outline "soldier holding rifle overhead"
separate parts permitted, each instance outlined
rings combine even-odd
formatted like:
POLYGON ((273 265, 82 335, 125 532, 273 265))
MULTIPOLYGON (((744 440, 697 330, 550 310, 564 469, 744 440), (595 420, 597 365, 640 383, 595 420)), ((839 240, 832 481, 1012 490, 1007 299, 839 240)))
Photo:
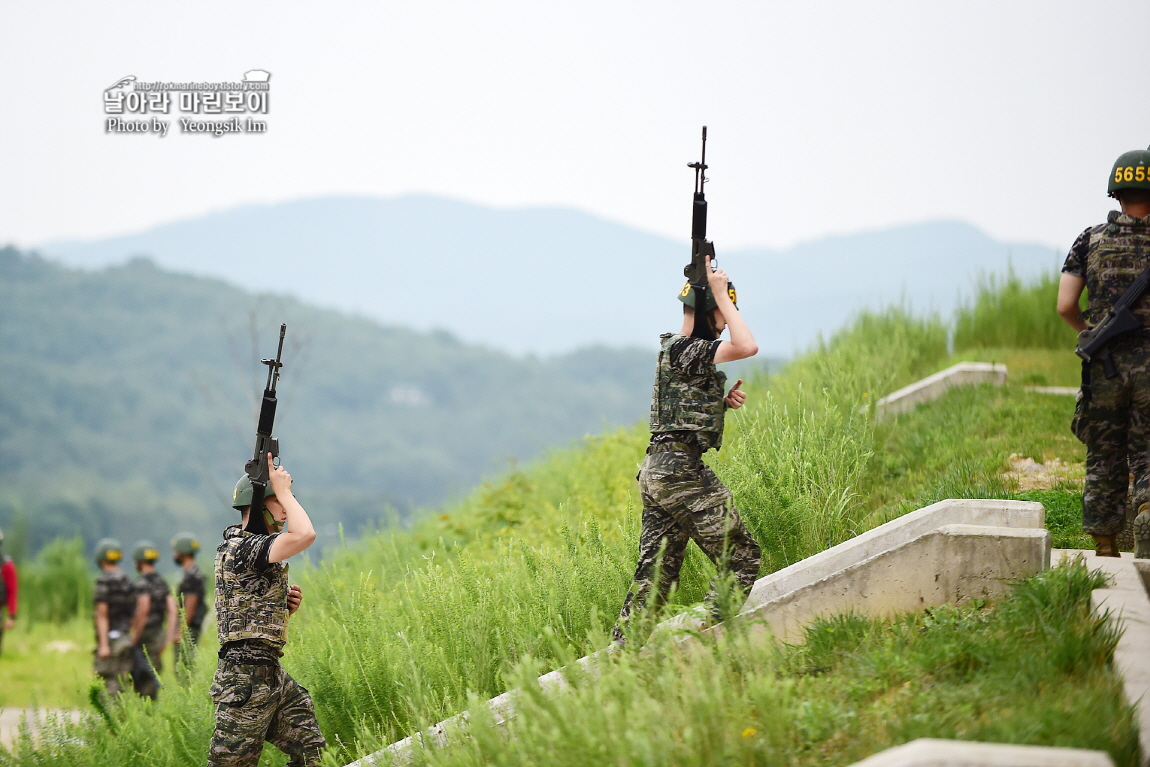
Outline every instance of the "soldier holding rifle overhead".
POLYGON ((216 606, 220 648, 219 661, 210 693, 216 705, 216 721, 208 758, 209 766, 254 767, 259 763, 265 739, 290 756, 288 764, 297 767, 317 765, 326 742, 319 729, 310 694, 279 665, 287 638, 288 619, 299 609, 303 595, 298 585, 289 585, 287 559, 309 548, 316 536, 308 514, 293 495, 291 475, 273 462, 279 451, 278 440, 271 436, 276 406, 276 389, 286 325, 281 327, 277 358, 263 361, 269 368, 257 430, 256 451, 235 488, 232 506, 242 513, 241 523, 227 528, 215 560, 216 606))
MULTIPOLYGON (((758 353, 756 341, 736 307, 736 291, 723 270, 715 268, 713 244, 706 239, 705 160, 706 127, 703 128, 703 160, 688 165, 696 170, 691 261, 684 271, 689 280, 678 296, 684 307, 681 331, 661 335, 650 417, 651 439, 638 478, 643 505, 638 561, 634 578, 613 631, 614 642, 621 646, 625 639, 624 629, 636 609, 660 605, 677 581, 688 543, 693 540, 722 572, 730 572, 745 595, 757 578, 762 551, 735 509, 730 491, 701 459, 706 450, 721 448, 725 410, 741 408, 747 399, 739 381, 725 392, 726 375, 716 369, 716 364, 748 358, 758 353), (725 329, 730 329, 730 341, 719 338, 725 329)), ((705 598, 712 623, 722 620, 716 583, 705 598)))
POLYGON ((1142 297, 1150 283, 1150 150, 1137 150, 1121 154, 1112 169, 1107 193, 1119 201, 1121 211, 1110 211, 1106 223, 1088 228, 1075 240, 1063 266, 1056 307, 1063 319, 1080 334, 1077 353, 1083 360, 1081 389, 1071 429, 1086 446, 1086 471, 1083 498, 1083 529, 1094 538, 1097 556, 1120 557, 1117 538, 1127 525, 1127 498, 1129 478, 1133 476, 1134 497, 1130 507, 1139 513, 1134 522, 1137 556, 1150 559, 1150 326, 1150 302, 1142 297), (1088 289, 1089 301, 1085 317, 1079 312, 1079 300, 1084 288, 1088 289))

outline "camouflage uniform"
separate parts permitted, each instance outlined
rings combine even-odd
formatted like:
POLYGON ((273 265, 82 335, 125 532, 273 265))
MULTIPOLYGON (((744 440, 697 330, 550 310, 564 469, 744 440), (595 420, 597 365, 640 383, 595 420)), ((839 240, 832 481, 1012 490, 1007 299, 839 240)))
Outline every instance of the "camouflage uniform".
MULTIPOLYGON (((664 333, 661 339, 650 417, 651 442, 637 478, 643 503, 642 529, 635 577, 613 631, 615 640, 623 640, 623 629, 636 605, 646 605, 652 589, 656 589, 655 605, 662 604, 678 578, 688 543, 692 539, 720 570, 729 569, 745 593, 757 578, 762 551, 733 506, 731 492, 700 458, 707 449, 721 447, 725 408, 725 374, 715 368, 714 357, 720 342, 664 333)), ((713 619, 718 620, 716 583, 706 597, 713 619)))
POLYGON ((189 665, 193 662, 195 649, 201 634, 207 607, 205 597, 205 577, 194 562, 184 570, 184 575, 177 589, 177 599, 179 606, 183 608, 187 595, 194 595, 198 597, 195 611, 185 633, 182 629, 182 641, 174 646, 175 666, 189 665), (190 646, 184 645, 190 642, 190 646))
POLYGON ((265 739, 290 756, 289 766, 317 765, 326 742, 318 727, 310 694, 284 671, 278 662, 287 639, 288 593, 287 562, 268 563, 268 557, 275 535, 257 535, 232 526, 225 531, 223 543, 218 547, 215 566, 217 623, 220 646, 220 659, 210 692, 216 707, 216 722, 209 753, 208 765, 255 766, 259 761, 265 739))
MULTIPOLYGON (((1072 429, 1088 448, 1083 499, 1083 528, 1087 533, 1106 536, 1117 535, 1125 527, 1129 478, 1133 475, 1135 496, 1150 490, 1150 462, 1147 451, 1150 440, 1150 331, 1142 330, 1123 337, 1109 344, 1117 376, 1107 380, 1100 360, 1096 358, 1090 367, 1090 391, 1080 393, 1072 429)), ((1078 237, 1068 254, 1062 272, 1085 278, 1089 297, 1086 320, 1092 325, 1099 323, 1137 275, 1150 264, 1150 220, 1112 211, 1104 224, 1089 228, 1078 237)), ((1150 328, 1150 300, 1143 298, 1132 311, 1150 328)))
MULTIPOLYGON (((154 571, 139 576, 136 583, 139 594, 148 594, 150 598, 150 607, 141 639, 141 645, 157 676, 162 670, 162 654, 167 638, 166 618, 167 614, 167 598, 170 593, 170 587, 159 573, 154 571)), ((157 680, 149 680, 143 685, 137 685, 137 692, 154 698, 157 691, 150 688, 157 680)))
POLYGON ((136 608, 137 589, 127 574, 119 570, 101 573, 96 582, 94 602, 107 604, 109 627, 108 642, 112 653, 106 658, 101 658, 97 655, 94 662, 95 673, 104 678, 106 691, 117 696, 122 690, 121 677, 131 674, 133 666, 132 649, 130 633, 132 619, 136 608))

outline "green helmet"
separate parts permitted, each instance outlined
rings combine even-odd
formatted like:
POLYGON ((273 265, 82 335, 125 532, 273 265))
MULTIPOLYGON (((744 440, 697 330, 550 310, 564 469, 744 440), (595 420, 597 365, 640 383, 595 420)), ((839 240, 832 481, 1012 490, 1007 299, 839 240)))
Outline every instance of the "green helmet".
MULTIPOLYGON (((679 300, 688 306, 694 308, 695 306, 695 292, 692 288, 691 284, 688 280, 684 285, 679 294, 679 300)), ((707 294, 707 310, 713 310, 717 308, 717 303, 711 290, 708 287, 707 294)), ((727 291, 733 303, 737 306, 737 293, 733 283, 729 282, 727 291)))
POLYGON ((171 540, 171 547, 175 553, 183 555, 194 555, 198 552, 200 545, 198 541, 192 533, 181 533, 171 540))
POLYGON ((117 563, 122 559, 122 548, 120 544, 117 540, 109 538, 104 538, 97 542, 95 549, 95 556, 97 564, 104 562, 117 563))
POLYGON ((1135 150, 1124 153, 1116 161, 1112 169, 1108 185, 1108 195, 1114 197, 1116 192, 1122 189, 1134 188, 1150 190, 1150 147, 1146 150, 1135 150))
POLYGON ((135 544, 133 555, 134 561, 139 562, 154 562, 158 560, 160 555, 157 547, 151 541, 141 540, 135 544))
MULTIPOLYGON (((233 508, 240 509, 251 505, 253 492, 251 482, 246 473, 237 481, 233 494, 233 508)), ((270 482, 264 492, 264 498, 275 496, 275 492, 270 482)))

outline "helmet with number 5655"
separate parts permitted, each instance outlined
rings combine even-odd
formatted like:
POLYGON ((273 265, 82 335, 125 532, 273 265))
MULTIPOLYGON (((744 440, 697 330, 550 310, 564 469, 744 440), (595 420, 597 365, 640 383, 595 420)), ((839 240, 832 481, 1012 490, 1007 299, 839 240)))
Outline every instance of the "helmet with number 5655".
POLYGON ((1112 169, 1108 185, 1108 195, 1114 198, 1116 192, 1123 189, 1141 189, 1150 190, 1150 148, 1143 150, 1135 150, 1124 153, 1117 159, 1112 169))

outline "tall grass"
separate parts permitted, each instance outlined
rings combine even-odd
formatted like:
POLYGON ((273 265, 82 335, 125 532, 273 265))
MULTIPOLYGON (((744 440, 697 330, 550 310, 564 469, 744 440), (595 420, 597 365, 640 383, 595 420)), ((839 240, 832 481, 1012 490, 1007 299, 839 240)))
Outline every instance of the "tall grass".
POLYGON ((592 764, 695 765, 734 764, 843 765, 910 739, 925 736, 1014 743, 1085 747, 1108 751, 1119 765, 1137 764, 1137 732, 1131 709, 1122 703, 1119 682, 1107 665, 1118 638, 1110 623, 1090 610, 1090 590, 1103 586, 1106 578, 1078 561, 1017 584, 1013 598, 994 609, 944 607, 886 622, 847 615, 813 622, 802 646, 778 646, 736 630, 712 643, 685 653, 666 647, 656 652, 628 653, 607 666, 596 680, 572 675, 572 689, 564 694, 544 694, 534 680, 540 665, 524 661, 512 675, 523 691, 507 737, 494 727, 487 709, 477 699, 471 711, 469 737, 448 750, 420 752, 417 763, 442 767, 539 764, 561 767, 592 764))
POLYGON ((21 614, 31 621, 42 621, 60 623, 91 613, 95 573, 89 569, 83 540, 78 536, 71 538, 58 538, 50 542, 39 551, 35 559, 19 570, 21 614))
POLYGON ((1055 311, 1058 290, 1059 274, 1047 274, 1034 283, 1026 284, 1011 271, 1004 277, 989 276, 981 279, 973 301, 961 306, 956 313, 954 328, 954 350, 959 351, 974 348, 1025 348, 1074 349, 1076 334, 1055 311))

